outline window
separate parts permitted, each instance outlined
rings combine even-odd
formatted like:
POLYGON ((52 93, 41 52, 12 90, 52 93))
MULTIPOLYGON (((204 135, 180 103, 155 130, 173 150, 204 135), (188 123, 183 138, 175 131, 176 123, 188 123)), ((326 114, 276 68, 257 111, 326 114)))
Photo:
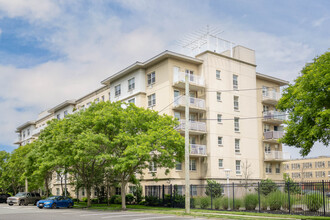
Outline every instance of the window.
POLYGON ((132 103, 135 104, 135 98, 131 98, 133 99, 129 99, 128 102, 128 103, 132 103))
POLYGON ((97 189, 95 187, 94 192, 94 196, 97 196, 98 192, 97 194, 97 189))
POLYGON ((240 139, 235 139, 235 153, 238 154, 240 153, 240 139))
POLYGON ((217 101, 220 102, 221 102, 221 93, 219 92, 217 92, 217 101))
POLYGON ((266 163, 266 173, 268 174, 272 173, 272 167, 270 163, 266 163))
POLYGON ((128 89, 129 91, 134 89, 135 87, 135 78, 132 78, 128 80, 128 89))
POLYGON ((67 114, 68 116, 68 111, 66 111, 68 110, 64 111, 64 116, 66 119, 67 114))
POLYGON ((239 132, 239 118, 235 117, 234 120, 234 130, 235 132, 239 132))
POLYGON ((269 110, 269 106, 265 105, 263 105, 263 112, 268 112, 269 110))
POLYGON ((150 95, 148 97, 148 107, 152 107, 156 105, 156 95, 154 94, 150 95))
POLYGON ((218 123, 222 123, 222 115, 221 114, 217 114, 217 121, 218 123))
MULTIPOLYGON (((328 161, 328 168, 330 168, 330 161, 328 161)), ((329 170, 329 172, 330 172, 330 171, 329 170)), ((329 174, 330 176, 330 173, 329 174)))
POLYGON ((155 72, 153 72, 147 75, 148 85, 151 85, 155 83, 155 72))
POLYGON ((195 185, 191 185, 190 188, 191 186, 190 191, 190 195, 193 196, 197 196, 197 186, 195 185))
POLYGON ((27 129, 27 136, 31 135, 30 134, 30 129, 27 129))
POLYGON ((218 137, 218 146, 222 146, 223 144, 223 142, 222 137, 218 137))
POLYGON ((129 193, 131 194, 135 194, 136 192, 136 188, 138 187, 134 186, 129 186, 129 193))
POLYGON ((264 96, 268 96, 268 92, 269 88, 265 86, 263 86, 262 89, 262 95, 264 96))
POLYGON ((121 195, 121 188, 120 187, 116 187, 115 190, 115 194, 117 195, 121 195))
POLYGON ((270 125, 266 124, 264 124, 264 132, 269 132, 270 130, 270 125))
POLYGON ((236 90, 238 89, 238 75, 233 75, 233 89, 236 90))
POLYGON ((280 172, 280 164, 276 164, 275 169, 276 174, 279 174, 280 172))
POLYGON ((266 155, 267 154, 271 153, 271 147, 269 143, 265 143, 264 145, 266 155))
POLYGON ((236 160, 236 174, 239 175, 241 174, 241 161, 240 160, 236 160))
POLYGON ((196 160, 194 159, 190 159, 189 168, 190 171, 196 171, 196 160))
POLYGON ((116 86, 115 87, 115 96, 120 96, 121 92, 121 85, 120 84, 116 86))
POLYGON ((182 163, 180 162, 176 162, 176 169, 177 171, 181 171, 182 169, 182 163))
POLYGON ((238 96, 234 96, 234 110, 239 110, 239 97, 238 96))
POLYGON ((60 114, 57 114, 57 119, 60 120, 60 114))
POLYGON ((104 95, 101 97, 103 102, 104 100, 105 102, 105 96, 104 95))
POLYGON ((312 168, 312 163, 310 162, 306 162, 308 163, 303 163, 303 168, 306 169, 312 168))
POLYGON ((94 101, 96 104, 99 103, 99 98, 96 98, 94 101))
POLYGON ((157 172, 157 167, 155 163, 156 162, 151 162, 149 167, 149 171, 152 172, 157 172))
POLYGON ((318 178, 323 177, 325 177, 325 171, 316 171, 315 174, 317 175, 314 175, 318 178))
POLYGON ((174 191, 175 191, 177 195, 183 195, 183 187, 181 184, 180 186, 176 185, 174 187, 174 191))
POLYGON ((223 159, 219 159, 218 162, 218 164, 219 168, 223 168, 223 159))
POLYGON ((216 70, 216 79, 220 79, 220 75, 221 71, 220 70, 216 70))
POLYGON ((111 101, 111 95, 109 91, 108 95, 109 97, 109 101, 111 101))
POLYGON ((300 173, 295 173, 297 172, 291 174, 292 176, 292 178, 300 178, 301 177, 300 173))
POLYGON ((303 172, 303 177, 306 178, 312 178, 313 176, 313 172, 303 172))
POLYGON ((325 166, 325 162, 323 161, 318 161, 320 162, 315 162, 315 168, 324 168, 325 166))
POLYGON ((174 112, 174 118, 180 120, 180 112, 174 112))
POLYGON ((291 169, 294 169, 292 170, 296 169, 300 169, 300 164, 298 163, 294 163, 292 164, 291 165, 291 169))
POLYGON ((56 188, 56 195, 59 196, 60 194, 60 188, 56 188))

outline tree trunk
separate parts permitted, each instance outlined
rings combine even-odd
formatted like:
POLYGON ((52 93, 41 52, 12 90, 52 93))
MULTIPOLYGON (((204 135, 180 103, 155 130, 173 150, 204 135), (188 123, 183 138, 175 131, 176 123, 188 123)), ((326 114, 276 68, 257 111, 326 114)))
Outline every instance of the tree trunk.
POLYGON ((86 188, 87 194, 87 207, 90 207, 91 205, 91 188, 89 187, 86 188))
POLYGON ((122 210, 126 210, 126 186, 127 182, 123 179, 122 178, 121 185, 121 189, 122 205, 122 210))
POLYGON ((44 180, 45 185, 44 188, 45 186, 46 197, 50 196, 49 195, 48 183, 48 179, 47 176, 44 180))
POLYGON ((106 186, 107 188, 107 204, 109 207, 110 203, 109 199, 110 191, 110 185, 109 187, 108 182, 106 186))

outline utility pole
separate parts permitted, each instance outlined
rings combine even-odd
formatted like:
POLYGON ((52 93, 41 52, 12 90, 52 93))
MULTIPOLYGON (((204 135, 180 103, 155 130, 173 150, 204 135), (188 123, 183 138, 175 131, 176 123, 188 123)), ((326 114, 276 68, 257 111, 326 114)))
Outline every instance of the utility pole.
POLYGON ((28 181, 26 176, 25 181, 25 192, 28 192, 28 181))
POLYGON ((189 140, 189 129, 190 125, 189 118, 189 105, 190 101, 189 92, 189 72, 186 72, 185 77, 185 95, 186 100, 185 107, 185 211, 186 213, 190 213, 190 183, 189 170, 190 172, 189 165, 190 161, 189 160, 190 149, 189 140))
POLYGON ((66 198, 67 194, 67 175, 66 170, 64 175, 66 176, 64 176, 65 180, 65 194, 64 194, 66 198))

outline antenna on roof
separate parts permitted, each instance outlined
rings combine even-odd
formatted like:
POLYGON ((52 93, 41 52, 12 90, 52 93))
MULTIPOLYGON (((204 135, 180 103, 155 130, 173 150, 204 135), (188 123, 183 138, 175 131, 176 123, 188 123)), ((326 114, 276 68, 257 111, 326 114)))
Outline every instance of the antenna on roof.
POLYGON ((191 55, 195 55, 200 53, 206 50, 210 50, 214 52, 227 54, 230 53, 231 58, 233 55, 233 51, 232 49, 235 44, 233 42, 223 39, 218 36, 224 32, 219 28, 215 27, 211 27, 207 24, 206 27, 200 29, 194 32, 188 34, 181 39, 177 41, 177 44, 182 47, 183 50, 187 51, 191 55))

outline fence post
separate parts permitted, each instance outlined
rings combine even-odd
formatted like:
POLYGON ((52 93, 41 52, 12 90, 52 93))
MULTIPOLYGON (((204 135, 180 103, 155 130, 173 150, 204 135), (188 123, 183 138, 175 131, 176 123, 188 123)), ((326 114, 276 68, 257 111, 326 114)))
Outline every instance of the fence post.
POLYGON ((170 186, 170 192, 171 204, 172 208, 174 206, 173 201, 173 196, 172 187, 172 183, 170 186))
POLYGON ((325 217, 326 212, 325 207, 325 193, 324 180, 322 180, 322 184, 323 194, 323 214, 325 217))
POLYGON ((261 210, 260 203, 261 205, 260 200, 260 184, 258 181, 258 198, 259 208, 259 213, 261 210))
POLYGON ((210 189, 211 203, 211 209, 213 209, 213 198, 211 197, 213 197, 212 193, 213 189, 213 184, 210 184, 211 189, 210 189))
POLYGON ((162 188, 162 193, 163 207, 165 204, 165 187, 163 183, 162 188))
POLYGON ((232 210, 235 210, 235 202, 234 197, 235 199, 234 190, 234 183, 232 183, 233 187, 233 205, 232 210))
POLYGON ((288 204, 289 214, 291 214, 291 210, 290 197, 290 183, 288 180, 287 184, 288 192, 288 204))

